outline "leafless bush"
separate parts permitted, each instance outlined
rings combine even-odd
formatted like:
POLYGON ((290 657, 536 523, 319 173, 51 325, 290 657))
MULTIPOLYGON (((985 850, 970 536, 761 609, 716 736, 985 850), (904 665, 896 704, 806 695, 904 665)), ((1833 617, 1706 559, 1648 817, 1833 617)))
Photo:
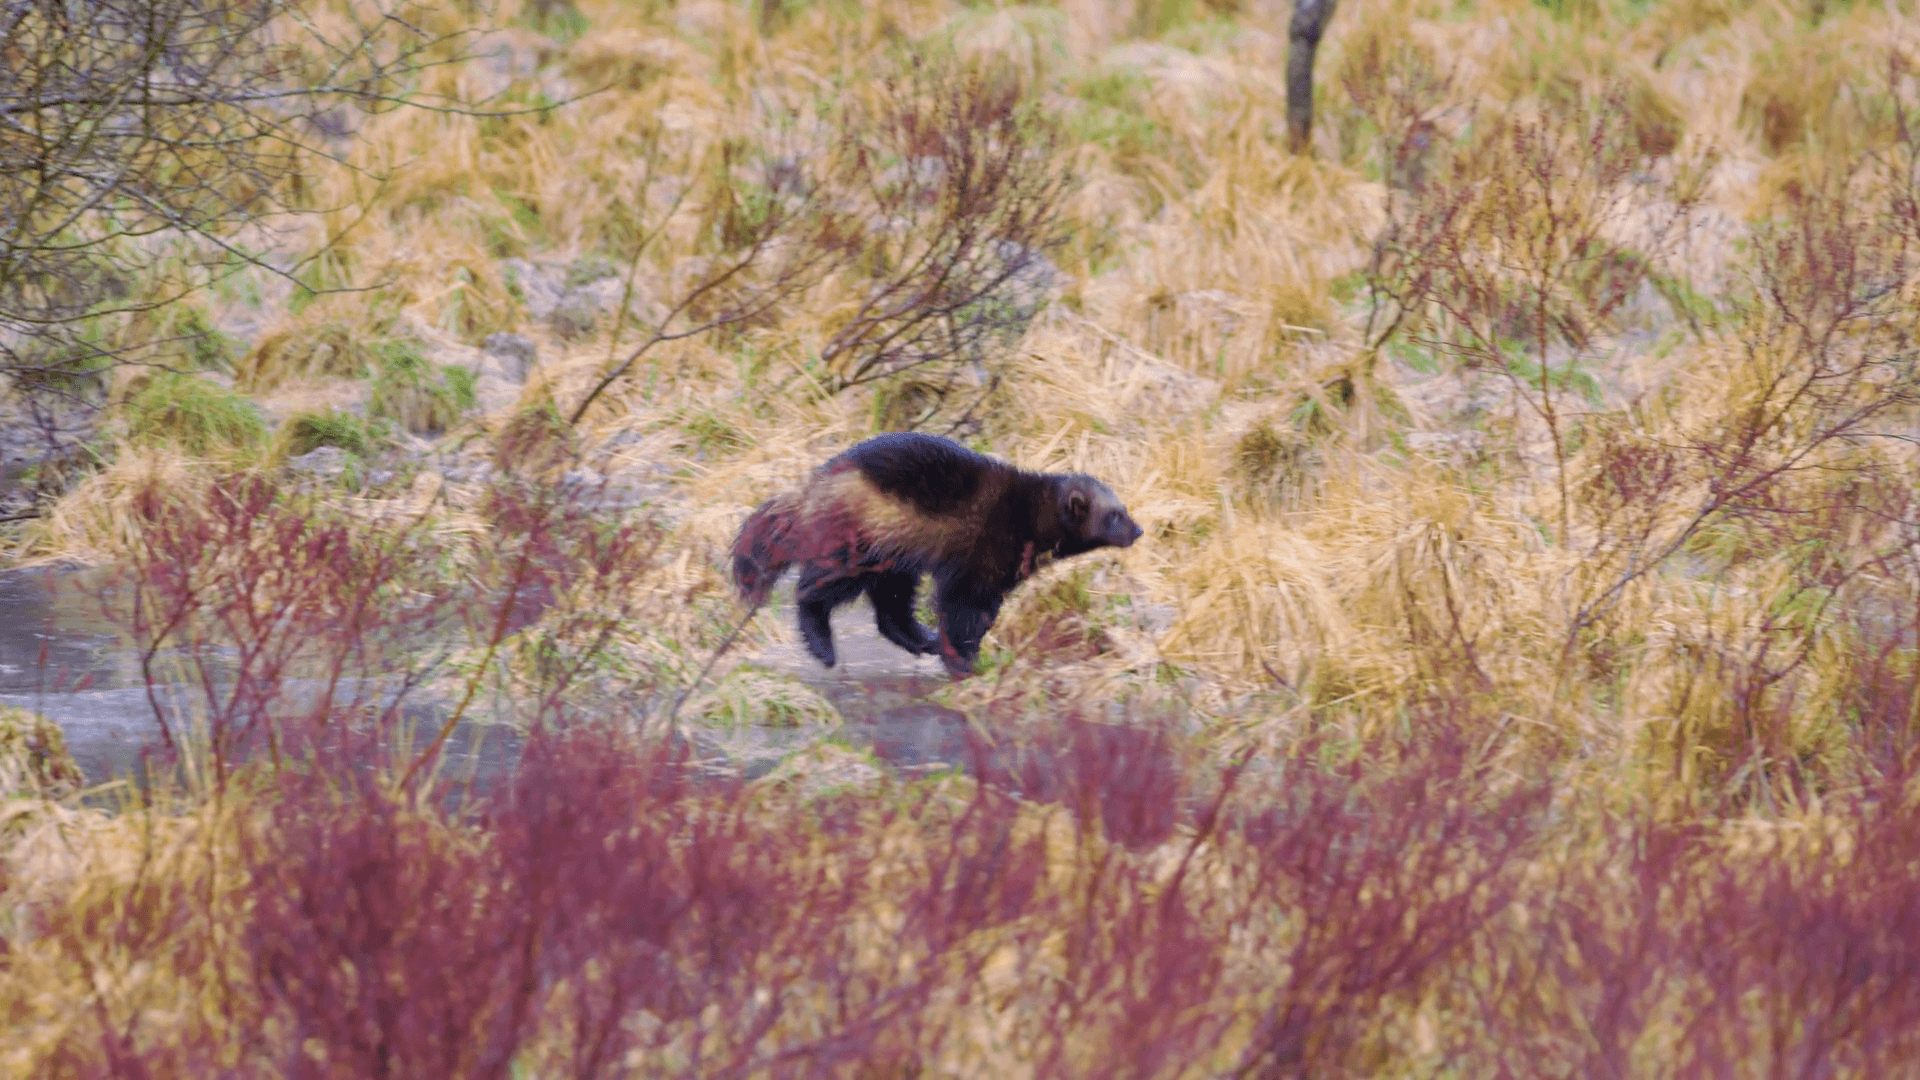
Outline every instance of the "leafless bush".
MULTIPOLYGON (((437 733, 406 769, 407 780, 429 765, 490 679, 499 699, 511 702, 512 722, 527 728, 563 725, 576 691, 597 690, 603 701, 615 696, 593 678, 606 666, 614 637, 636 616, 643 583, 654 570, 664 533, 654 521, 605 512, 599 492, 508 481, 497 482, 479 509, 491 524, 491 540, 474 553, 465 571, 466 587, 455 594, 467 641, 483 644, 482 655, 437 733), (508 663, 495 666, 495 656, 504 656, 508 663)), ((630 674, 621 690, 650 689, 658 673, 644 670, 630 674)), ((651 703, 643 692, 637 704, 642 708, 651 703)))
POLYGON ((265 1056, 282 1074, 297 1077, 398 1076, 502 1076, 525 1031, 525 1003, 534 982, 524 920, 516 918, 515 881, 485 889, 494 861, 489 852, 383 790, 352 776, 291 776, 269 814, 243 838, 243 857, 260 892, 258 914, 246 926, 247 948, 264 1018, 285 1034, 265 1056))
POLYGON ((1653 423, 1619 420, 1596 426, 1575 495, 1590 523, 1583 590, 1570 627, 1569 650, 1583 632, 1606 619, 1634 583, 1685 553, 1715 573, 1772 571, 1772 604, 1740 641, 1724 650, 1751 678, 1745 700, 1765 702, 1835 626, 1863 617, 1882 626, 1856 643, 1865 662, 1894 640, 1911 647, 1912 635, 1884 614, 1905 604, 1920 542, 1909 445, 1920 410, 1920 339, 1909 301, 1919 240, 1920 146, 1907 122, 1911 106, 1894 96, 1898 135, 1872 155, 1813 168, 1783 193, 1774 215, 1755 227, 1746 272, 1724 332, 1709 337, 1702 370, 1683 380, 1695 404, 1653 423))
POLYGON ((844 121, 849 142, 846 174, 838 180, 867 223, 848 270, 859 292, 858 304, 822 348, 820 358, 837 390, 903 376, 928 389, 926 408, 900 418, 908 428, 928 420, 969 377, 982 386, 991 378, 981 365, 1018 335, 1046 299, 1057 274, 1046 255, 1063 241, 1058 210, 1069 181, 1054 162, 1055 134, 1025 97, 1025 87, 1005 69, 964 70, 947 61, 918 58, 903 72, 888 79, 874 101, 850 109, 844 121))
MULTIPOLYGON (((969 70, 948 59, 915 55, 868 98, 853 93, 823 131, 750 150, 729 143, 723 150, 705 211, 716 252, 623 358, 610 357, 593 387, 571 414, 572 424, 649 351, 666 343, 757 321, 823 285, 854 295, 818 354, 824 384, 831 393, 889 380, 900 404, 892 426, 915 428, 945 410, 966 389, 978 391, 957 417, 964 422, 997 382, 985 365, 1012 342, 1046 301, 1058 275, 1047 255, 1063 240, 1059 206, 1069 183, 1055 160, 1054 135, 1015 76, 1001 69, 969 70)), ((635 250, 635 267, 662 221, 635 250)))
POLYGON ((560 722, 571 691, 606 658, 612 636, 632 613, 637 582, 652 570, 660 531, 649 522, 605 515, 591 493, 502 481, 478 508, 491 524, 483 544, 460 543, 414 513, 372 520, 324 506, 258 475, 238 475, 190 495, 148 489, 135 500, 137 543, 124 573, 101 595, 111 613, 124 618, 139 651, 145 683, 168 760, 182 761, 191 778, 219 791, 239 760, 265 753, 275 762, 317 760, 387 775, 404 787, 432 773, 441 749, 484 690, 497 690, 522 726, 560 722), (443 718, 418 746, 403 754, 407 714, 464 654, 471 654, 443 718))
POLYGON ((1920 840, 1907 806, 1913 751, 1883 756, 1881 776, 1798 823, 1716 821, 1579 796, 1548 779, 1488 767, 1453 716, 1423 713, 1414 739, 1347 747, 1312 738, 1279 754, 1212 765, 1169 726, 1095 723, 1067 713, 1056 720, 998 718, 996 745, 974 758, 974 776, 820 794, 712 777, 694 768, 683 742, 637 740, 599 722, 538 728, 508 781, 459 810, 397 791, 364 769, 283 769, 252 785, 206 841, 168 847, 157 829, 131 883, 26 905, 22 957, 54 955, 83 976, 88 1005, 33 1050, 40 1075, 84 1077, 220 1069, 298 1076, 450 1075, 850 1076, 1012 1066, 1038 1077, 1421 1074, 1444 1067, 1487 1075, 1881 1075, 1900 1072, 1916 1048, 1914 871, 1920 840))
POLYGON ((12 0, 0 6, 0 343, 0 374, 42 411, 58 403, 90 405, 102 370, 125 363, 163 363, 202 328, 147 334, 127 318, 164 308, 223 276, 252 265, 291 276, 302 268, 274 251, 277 229, 307 205, 301 162, 305 155, 333 155, 326 140, 345 132, 352 110, 378 110, 408 102, 440 108, 450 104, 414 94, 409 84, 424 68, 452 57, 454 40, 420 30, 402 2, 358 7, 344 23, 309 18, 304 0, 235 5, 204 0, 12 0))
POLYGON ((1918 553, 1910 449, 1920 381, 1911 304, 1920 160, 1911 126, 1911 88, 1897 55, 1883 76, 1892 122, 1868 154, 1805 162, 1750 231, 1744 257, 1722 281, 1690 281, 1670 256, 1685 240, 1711 159, 1675 155, 1673 139, 1636 122, 1631 93, 1619 86, 1584 105, 1474 118, 1449 140, 1434 123, 1447 81, 1416 62, 1406 75, 1353 82, 1354 96, 1386 133, 1382 165, 1390 171, 1388 215, 1365 276, 1372 298, 1367 348, 1410 347, 1462 369, 1490 372, 1507 388, 1520 420, 1512 450, 1527 471, 1532 446, 1552 454, 1553 541, 1582 555, 1563 602, 1556 696, 1583 672, 1608 679, 1638 630, 1609 626, 1618 608, 1651 573, 1741 582, 1700 602, 1701 623, 1669 635, 1683 673, 1661 708, 1684 720, 1672 733, 1675 755, 1726 780, 1792 787, 1828 769, 1814 732, 1836 729, 1808 717, 1806 663, 1822 648, 1889 678, 1888 650, 1910 648, 1912 636, 1890 612, 1904 601, 1918 553), (1614 347, 1621 314, 1658 296, 1690 338, 1667 386, 1623 409, 1602 410, 1592 362, 1614 347), (1419 168, 1397 165, 1419 143, 1419 168))
POLYGON ((1399 168, 1420 142, 1419 180, 1402 196, 1389 196, 1387 223, 1375 243, 1366 275, 1371 299, 1367 347, 1377 350, 1396 334, 1464 367, 1495 372, 1547 431, 1562 497, 1557 525, 1563 542, 1570 528, 1567 463, 1571 416, 1592 376, 1583 370, 1624 304, 1633 298, 1682 236, 1705 190, 1699 163, 1662 159, 1637 136, 1622 88, 1534 116, 1511 113, 1478 118, 1462 146, 1436 146, 1438 132, 1421 112, 1417 94, 1445 83, 1430 79, 1430 87, 1411 80, 1402 96, 1387 95, 1391 110, 1404 124, 1386 155, 1399 168))
POLYGON ((1387 1015, 1454 987, 1451 974, 1478 967, 1487 930, 1525 890, 1521 870, 1537 846, 1549 787, 1538 781, 1486 786, 1471 778, 1486 775, 1457 729, 1443 715, 1428 715, 1431 735, 1408 747, 1392 767, 1351 765, 1318 771, 1301 761, 1281 783, 1261 789, 1270 806, 1242 800, 1244 819, 1237 829, 1252 854, 1241 885, 1251 900, 1313 915, 1269 932, 1259 953, 1264 970, 1287 972, 1261 1015, 1258 1033, 1239 1075, 1282 1077, 1321 1075, 1378 1054, 1387 1015))
POLYGON ((283 733, 297 736, 303 756, 322 735, 351 742, 350 716, 371 720, 374 729, 390 731, 406 693, 446 654, 446 644, 408 658, 401 645, 418 645, 452 612, 450 604, 427 588, 439 561, 451 554, 413 521, 371 528, 347 515, 314 508, 260 476, 241 474, 192 495, 149 489, 134 504, 139 539, 119 587, 103 595, 116 615, 122 608, 139 653, 148 694, 169 757, 187 750, 186 765, 217 791, 243 752, 281 754, 283 733), (180 700, 168 688, 188 688, 198 700, 180 700), (397 674, 396 686, 384 693, 378 683, 397 674))
POLYGON ((676 1076, 845 1075, 880 1066, 909 1071, 979 1053, 969 1015, 1006 1017, 999 1039, 1036 1075, 1299 1075, 1341 1070, 1383 1049, 1373 1038, 1386 1012, 1459 979, 1458 964, 1510 900, 1539 822, 1537 786, 1489 807, 1462 797, 1463 758, 1440 747, 1411 751, 1393 781, 1299 763, 1280 784, 1235 788, 1241 769, 1196 770, 1169 736, 1070 719, 1033 730, 1048 775, 985 772, 964 798, 938 784, 802 802, 698 777, 670 746, 635 744, 592 725, 535 734, 515 780, 469 822, 442 821, 392 803, 384 793, 302 783, 282 787, 282 805, 247 842, 250 887, 262 890, 244 937, 274 1035, 259 1051, 296 1072, 357 1076, 402 1062, 459 1075, 494 1075, 485 1063, 542 1061, 573 1076, 611 1075, 640 1063, 676 1076), (1168 805, 1136 783, 1152 773, 1167 793, 1188 792, 1174 816, 1188 832, 1131 821, 1131 804, 1168 805), (1068 802, 1064 832, 1001 781, 1034 786, 1028 797, 1068 802))
POLYGON ((1494 949, 1471 992, 1482 1025, 1459 1051, 1489 1075, 1868 1076, 1903 1072, 1911 1062, 1920 1020, 1910 996, 1895 989, 1912 977, 1916 958, 1908 935, 1916 920, 1910 857, 1918 838, 1897 793, 1910 774, 1900 768, 1859 792, 1832 800, 1810 828, 1756 822, 1753 829, 1725 831, 1641 810, 1563 829, 1536 864, 1528 899, 1507 912, 1484 941, 1494 949))
MULTIPOLYGON (((839 165, 832 148, 807 146, 809 132, 790 133, 794 144, 771 132, 762 145, 723 139, 708 161, 681 159, 682 171, 697 181, 681 187, 635 240, 605 362, 589 390, 567 415, 567 424, 576 426, 595 402, 656 348, 673 342, 749 325, 774 315, 782 305, 815 285, 852 251, 859 223, 832 199, 828 180, 839 165), (703 255, 690 262, 670 288, 664 311, 642 326, 639 344, 620 354, 638 273, 655 242, 684 209, 699 214, 703 255)), ((656 170, 675 153, 656 132, 657 153, 648 153, 647 191, 656 170)))

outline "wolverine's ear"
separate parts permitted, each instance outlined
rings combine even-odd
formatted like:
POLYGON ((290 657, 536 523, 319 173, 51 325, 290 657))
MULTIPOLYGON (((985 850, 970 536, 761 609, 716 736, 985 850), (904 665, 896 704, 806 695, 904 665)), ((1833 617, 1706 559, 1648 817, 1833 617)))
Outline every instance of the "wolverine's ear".
POLYGON ((1068 493, 1065 503, 1065 517, 1070 524, 1077 525, 1085 521, 1089 508, 1089 499, 1085 491, 1075 488, 1068 493))

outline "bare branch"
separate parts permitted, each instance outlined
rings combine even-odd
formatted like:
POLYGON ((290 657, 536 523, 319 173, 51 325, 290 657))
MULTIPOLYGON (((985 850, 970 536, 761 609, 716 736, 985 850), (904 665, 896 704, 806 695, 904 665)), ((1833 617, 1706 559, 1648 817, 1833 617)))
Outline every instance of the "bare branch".
MULTIPOLYGON (((723 163, 724 189, 705 193, 706 202, 724 208, 715 226, 724 255, 685 288, 634 348, 609 362, 569 419, 575 424, 602 395, 656 346, 771 316, 779 306, 831 279, 836 288, 854 288, 861 299, 819 352, 831 393, 915 372, 931 372, 936 407, 905 423, 924 423, 970 371, 1011 345, 1045 300, 1057 276, 1045 253, 1063 240, 1057 209, 1069 183, 1054 163, 1052 132, 1023 100, 1023 87, 1005 71, 965 72, 950 60, 915 57, 885 85, 875 104, 850 104, 836 116, 826 146, 786 155, 762 146, 753 160, 723 163)), ((664 218, 637 244, 633 265, 663 222, 664 218)), ((990 373, 974 381, 992 386, 990 373)))
POLYGON ((323 139, 333 110, 374 112, 405 106, 466 115, 518 115, 555 106, 486 109, 417 89, 423 72, 462 59, 459 33, 435 35, 409 23, 389 0, 353 10, 343 26, 308 17, 303 0, 271 0, 237 7, 217 0, 70 0, 53 4, 11 2, 0 7, 0 376, 19 390, 86 407, 96 399, 104 370, 151 360, 151 343, 130 332, 126 317, 160 309, 234 272, 253 266, 286 276, 299 270, 271 253, 279 227, 315 211, 295 180, 305 158, 342 156, 323 139))

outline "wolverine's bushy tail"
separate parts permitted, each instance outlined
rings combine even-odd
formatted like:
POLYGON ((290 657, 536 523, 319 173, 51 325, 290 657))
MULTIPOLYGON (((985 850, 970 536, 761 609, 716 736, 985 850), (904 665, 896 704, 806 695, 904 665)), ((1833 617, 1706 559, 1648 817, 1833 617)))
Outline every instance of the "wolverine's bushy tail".
POLYGON ((757 605, 765 602, 774 584, 795 558, 793 535, 797 521, 798 501, 792 496, 776 496, 762 504, 743 523, 732 549, 732 566, 734 582, 741 598, 748 603, 757 605))

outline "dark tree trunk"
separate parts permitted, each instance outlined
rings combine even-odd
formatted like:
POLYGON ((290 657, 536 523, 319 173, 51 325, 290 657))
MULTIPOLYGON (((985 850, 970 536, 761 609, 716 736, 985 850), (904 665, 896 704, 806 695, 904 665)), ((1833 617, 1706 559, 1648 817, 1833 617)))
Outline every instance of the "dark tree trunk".
POLYGON ((1289 28, 1290 45, 1286 80, 1289 151, 1302 154, 1309 149, 1313 111, 1313 69, 1317 48, 1339 0, 1297 0, 1289 28))

